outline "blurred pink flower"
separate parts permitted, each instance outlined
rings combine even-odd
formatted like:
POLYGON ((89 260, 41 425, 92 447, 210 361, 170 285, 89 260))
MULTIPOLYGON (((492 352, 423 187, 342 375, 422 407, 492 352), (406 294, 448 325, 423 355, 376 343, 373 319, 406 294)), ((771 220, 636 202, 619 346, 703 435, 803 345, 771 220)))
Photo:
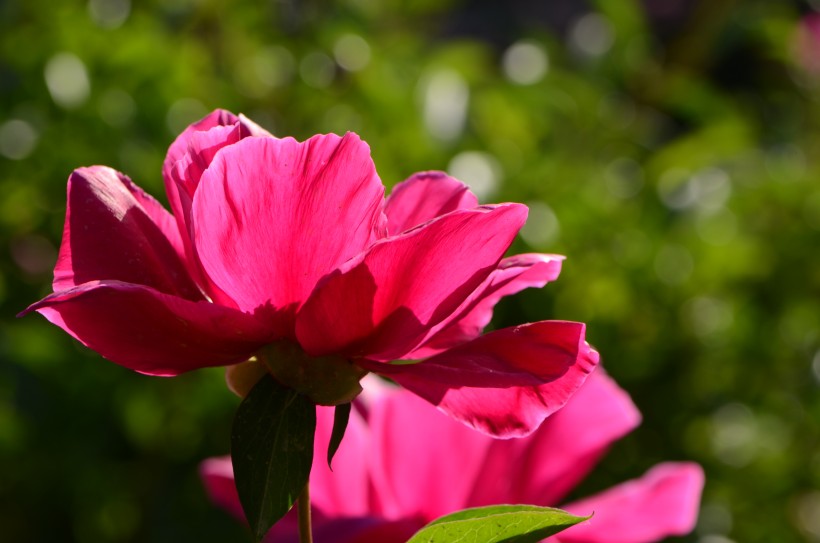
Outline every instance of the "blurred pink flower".
MULTIPOLYGON (((523 503, 562 508, 579 515, 595 514, 592 518, 549 539, 552 543, 644 543, 690 532, 696 520, 704 477, 699 465, 691 463, 662 463, 641 477, 581 500, 562 504, 562 498, 591 470, 609 446, 640 424, 640 415, 626 393, 600 370, 587 380, 565 407, 547 420, 528 438, 499 440, 474 432, 442 415, 408 392, 391 386, 367 387, 352 415, 349 430, 334 460, 332 473, 326 465, 326 448, 332 425, 332 410, 318 407, 318 429, 311 480, 311 496, 314 509, 314 535, 316 543, 402 543, 430 520, 463 508, 503 503, 523 503)), ((201 464, 201 475, 212 502, 243 518, 233 481, 230 458, 212 458, 201 464)), ((292 512, 270 530, 265 541, 286 543, 297 541, 296 520, 292 512)))
POLYGON ((794 46, 793 44, 794 57, 797 63, 804 71, 813 76, 820 76, 820 14, 816 13, 812 13, 805 16, 798 24, 794 38, 794 46))
POLYGON ((555 279, 561 269, 561 256, 530 254, 502 258, 526 218, 527 207, 513 203, 481 206, 464 184, 440 172, 420 173, 397 185, 387 199, 365 143, 356 135, 317 135, 304 142, 273 137, 247 119, 219 109, 188 128, 171 144, 162 170, 172 215, 121 173, 101 165, 77 169, 69 178, 65 226, 51 294, 30 307, 89 347, 118 364, 146 374, 168 376, 203 367, 240 363, 271 344, 295 346, 305 366, 324 356, 387 375, 456 418, 489 434, 525 435, 566 401, 599 360, 585 341, 583 323, 543 321, 481 334, 499 298, 555 279), (394 359, 422 360, 419 364, 390 365, 394 359))

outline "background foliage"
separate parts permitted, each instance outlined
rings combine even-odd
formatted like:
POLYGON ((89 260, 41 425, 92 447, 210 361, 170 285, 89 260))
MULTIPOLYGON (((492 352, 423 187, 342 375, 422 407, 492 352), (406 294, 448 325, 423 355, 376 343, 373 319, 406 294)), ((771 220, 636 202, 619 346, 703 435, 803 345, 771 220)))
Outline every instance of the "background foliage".
POLYGON ((76 165, 111 164, 164 201, 160 169, 166 147, 186 124, 218 106, 245 113, 275 133, 303 139, 317 132, 356 130, 369 142, 382 180, 390 186, 419 169, 445 169, 473 185, 484 201, 527 201, 531 219, 514 249, 568 254, 561 280, 540 291, 527 293, 500 305, 496 326, 552 317, 585 321, 608 370, 633 396, 645 416, 643 427, 621 442, 578 492, 579 496, 633 476, 664 459, 693 459, 705 465, 708 479, 699 528, 685 540, 706 543, 820 541, 820 160, 820 34, 816 3, 778 0, 572 1, 347 0, 330 4, 314 1, 130 0, 0 1, 0 520, 4 541, 138 542, 243 541, 245 530, 206 502, 196 472, 198 460, 227 452, 230 421, 238 400, 225 389, 219 369, 169 379, 147 378, 103 361, 37 316, 16 320, 15 314, 47 292, 63 220, 65 178, 76 165))

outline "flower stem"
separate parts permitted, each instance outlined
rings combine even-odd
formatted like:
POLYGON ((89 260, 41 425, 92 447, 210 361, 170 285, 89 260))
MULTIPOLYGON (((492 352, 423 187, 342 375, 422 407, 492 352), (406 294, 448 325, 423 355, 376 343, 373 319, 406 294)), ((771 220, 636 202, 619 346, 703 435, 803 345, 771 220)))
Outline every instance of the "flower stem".
POLYGON ((299 543, 313 543, 311 523, 311 509, 309 491, 309 483, 306 483, 304 488, 297 500, 297 506, 299 533, 299 543))

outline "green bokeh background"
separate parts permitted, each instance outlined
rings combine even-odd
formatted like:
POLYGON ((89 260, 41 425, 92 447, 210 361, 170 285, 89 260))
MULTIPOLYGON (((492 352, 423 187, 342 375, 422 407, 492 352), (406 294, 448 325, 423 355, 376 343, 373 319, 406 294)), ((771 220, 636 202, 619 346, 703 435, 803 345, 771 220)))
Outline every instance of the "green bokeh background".
POLYGON ((0 519, 0 540, 12 542, 113 542, 247 541, 247 531, 207 503, 196 472, 200 459, 227 452, 231 417, 239 401, 224 388, 222 371, 215 368, 171 379, 144 377, 103 360, 36 315, 17 320, 13 315, 50 291, 50 275, 62 231, 66 177, 77 165, 106 164, 123 171, 164 202, 160 166, 169 142, 184 126, 217 106, 246 114, 273 132, 303 139, 315 133, 355 130, 369 143, 381 179, 390 187, 417 170, 444 169, 475 185, 485 202, 522 201, 531 205, 531 220, 513 249, 568 255, 560 281, 501 303, 493 326, 552 318, 584 321, 608 371, 630 392, 644 415, 644 425, 617 445, 575 495, 583 495, 638 475, 658 461, 691 459, 702 463, 708 475, 699 527, 682 541, 707 543, 820 541, 820 70, 820 40, 810 50, 797 29, 820 4, 785 0, 563 1, 348 0, 340 2, 189 0, 4 0, 0 2, 0 519))

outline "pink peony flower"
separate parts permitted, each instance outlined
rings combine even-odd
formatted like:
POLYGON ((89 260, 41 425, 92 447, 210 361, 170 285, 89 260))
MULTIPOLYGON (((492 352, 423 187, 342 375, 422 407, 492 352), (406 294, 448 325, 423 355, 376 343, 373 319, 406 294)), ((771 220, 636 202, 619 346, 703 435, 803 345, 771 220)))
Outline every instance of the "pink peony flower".
POLYGON ((583 323, 543 321, 481 334, 499 298, 555 279, 560 271, 562 256, 531 254, 502 258, 526 218, 527 207, 513 203, 481 206, 464 184, 440 172, 420 173, 397 185, 387 199, 366 145, 356 134, 315 136, 304 142, 275 138, 244 117, 217 110, 185 130, 170 147, 162 169, 172 215, 124 175, 103 165, 77 169, 70 177, 63 239, 54 274, 54 293, 29 307, 98 353, 119 364, 145 374, 169 376, 207 366, 232 365, 256 356, 268 365, 240 366, 230 377, 235 387, 267 370, 293 388, 311 387, 323 379, 297 377, 327 368, 331 387, 346 371, 356 390, 306 392, 320 404, 343 403, 359 392, 358 379, 368 371, 385 374, 454 417, 485 432, 505 436, 526 434, 562 405, 597 363, 598 355, 585 343, 583 323), (423 359, 422 363, 394 365, 390 361, 423 359))
POLYGON ((793 56, 798 66, 811 76, 820 76, 820 13, 812 13, 803 17, 797 25, 793 39, 792 48, 793 56))
MULTIPOLYGON (((625 392, 600 370, 588 379, 562 410, 554 414, 527 438, 499 440, 474 432, 442 415, 406 391, 382 385, 376 393, 368 386, 351 417, 349 430, 334 460, 332 473, 326 465, 326 445, 332 424, 332 410, 318 407, 318 425, 310 494, 314 508, 314 536, 316 543, 402 543, 432 519, 464 508, 503 503, 521 503, 560 507, 580 516, 595 512, 592 518, 549 539, 553 543, 644 543, 690 532, 696 520, 704 477, 699 465, 691 463, 664 463, 656 466, 640 478, 616 486, 591 497, 565 504, 561 500, 592 468, 611 444, 638 426, 641 416, 625 392)), ((233 481, 230 458, 213 458, 201 463, 201 475, 212 502, 243 518, 233 481)), ((298 541, 293 511, 270 530, 265 541, 283 543, 298 541)))

